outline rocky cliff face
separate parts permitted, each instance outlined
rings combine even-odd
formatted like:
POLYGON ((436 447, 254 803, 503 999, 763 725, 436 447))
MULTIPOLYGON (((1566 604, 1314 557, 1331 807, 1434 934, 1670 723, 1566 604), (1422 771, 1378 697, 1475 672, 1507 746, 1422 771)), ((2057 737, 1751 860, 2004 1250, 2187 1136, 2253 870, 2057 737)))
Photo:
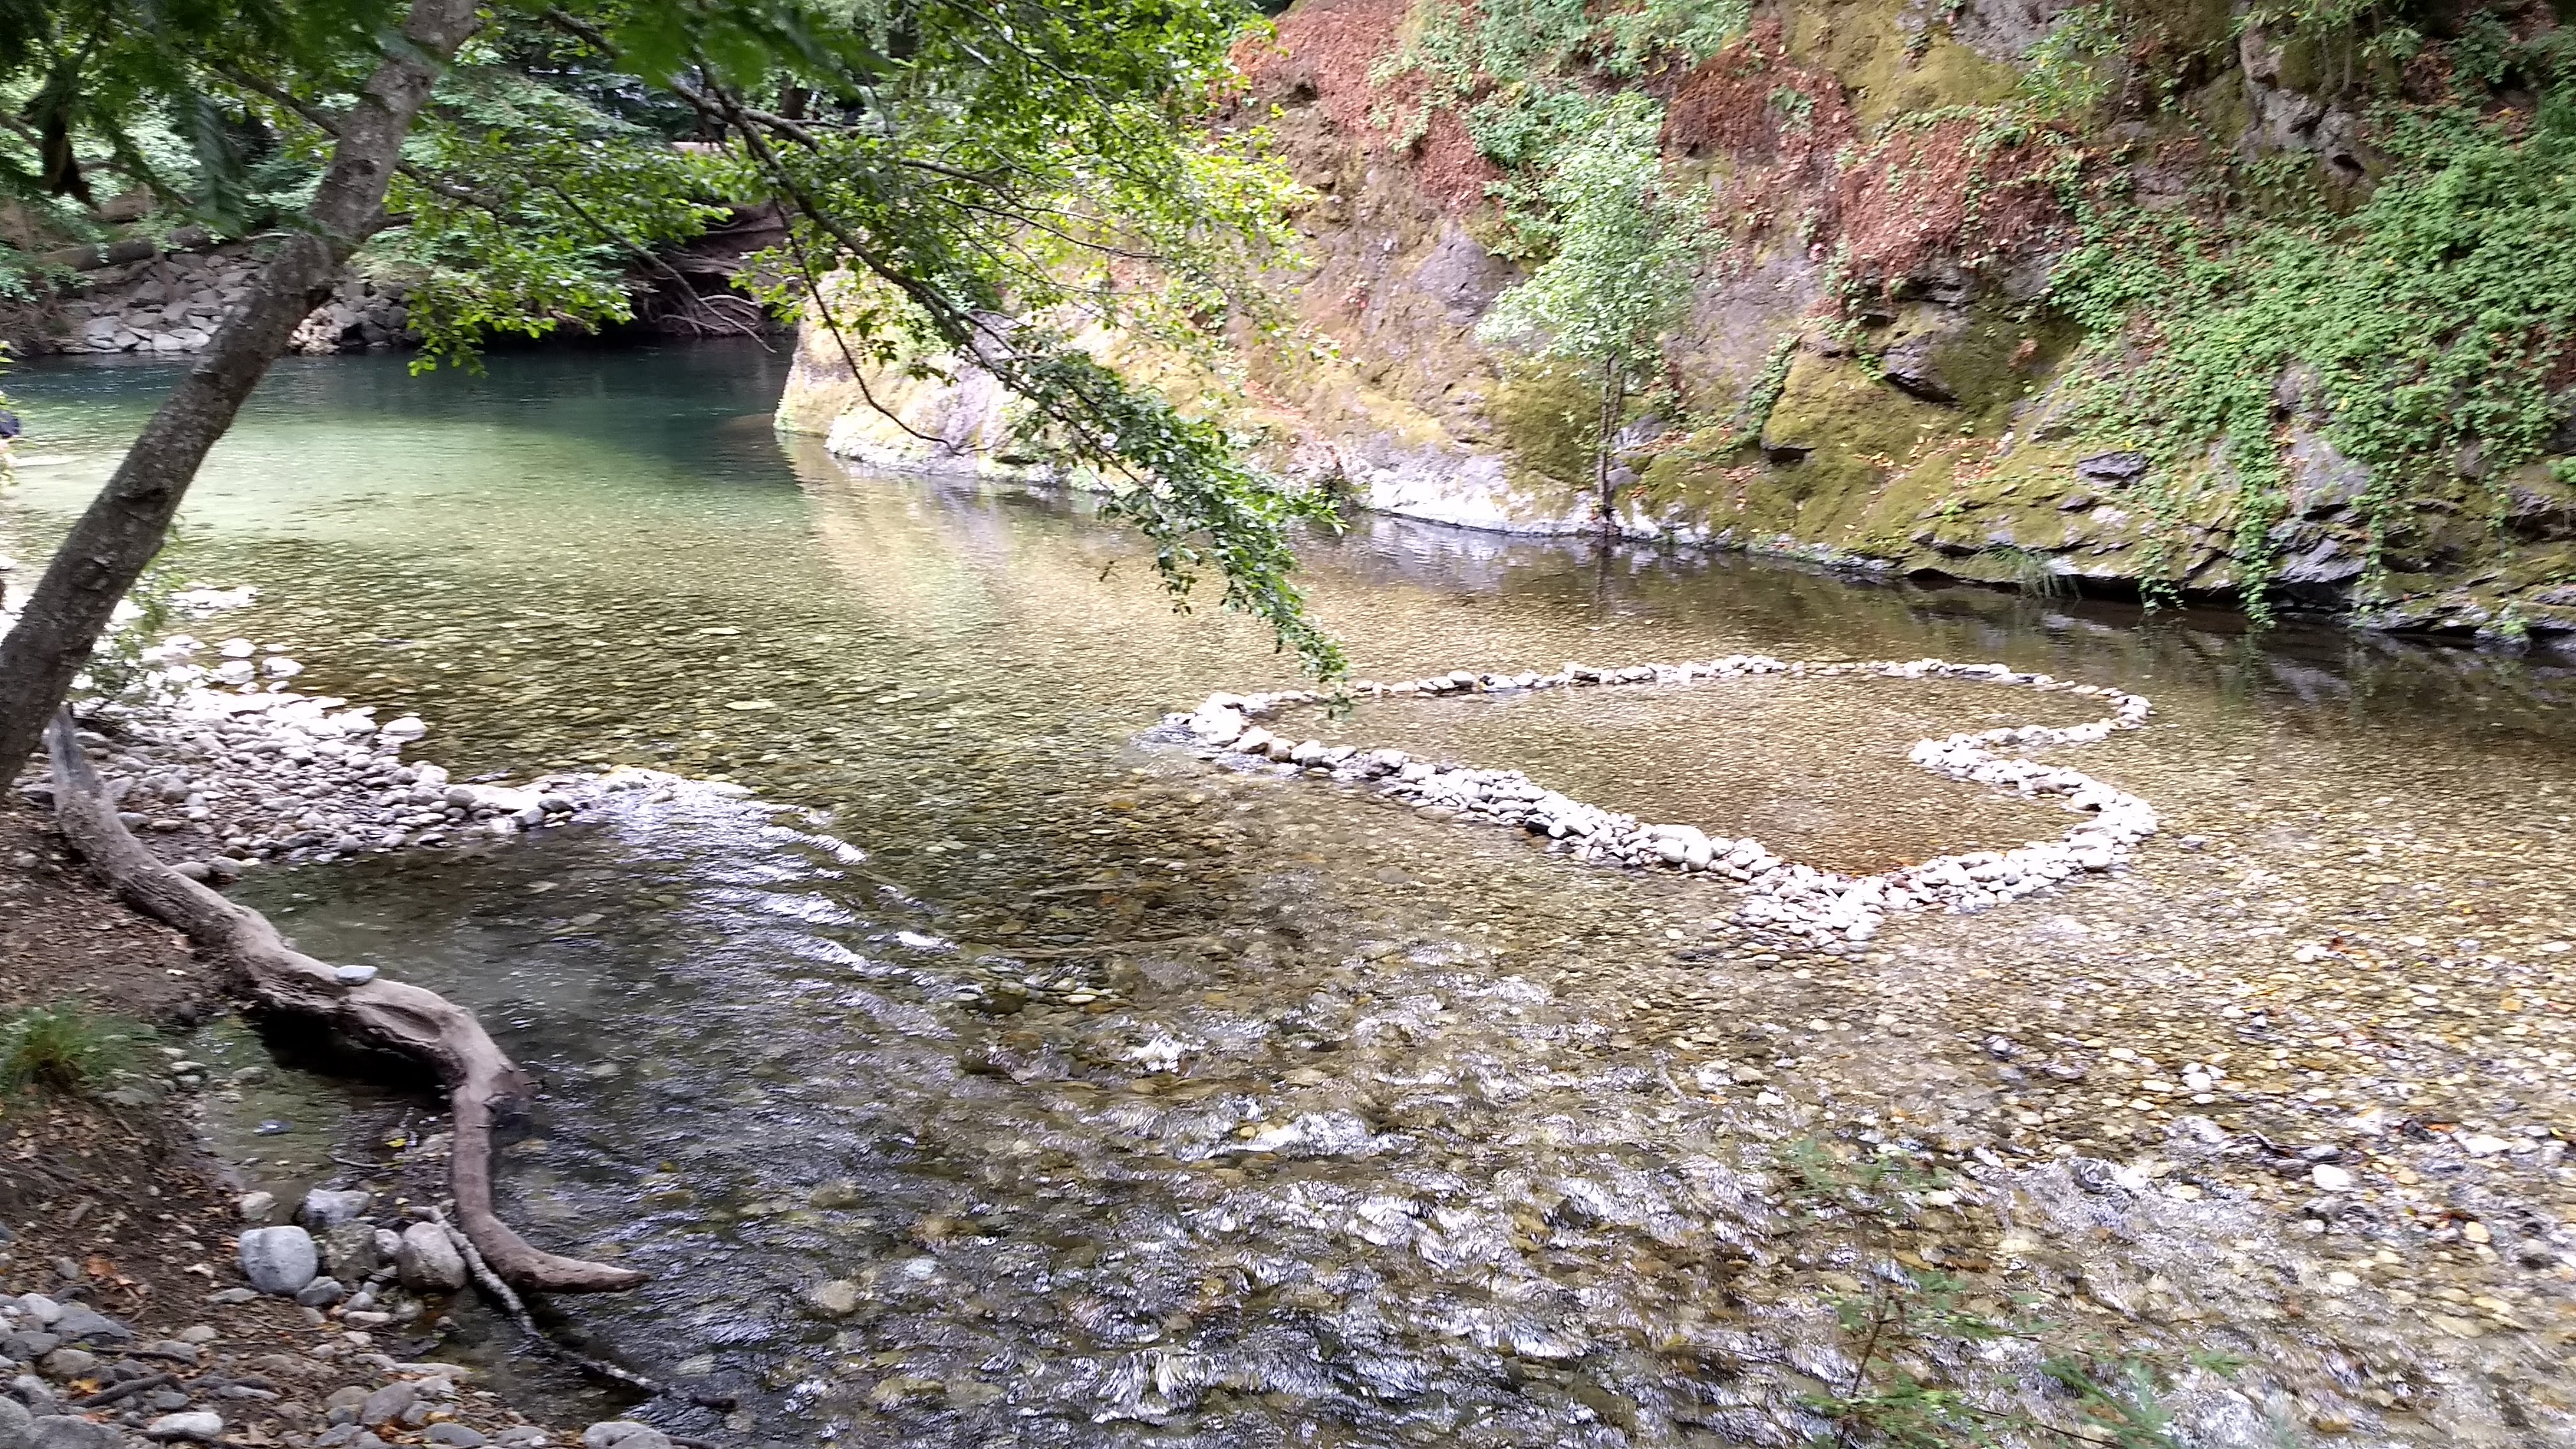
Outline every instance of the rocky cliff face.
MULTIPOLYGON (((246 293, 261 261, 254 242, 214 242, 202 228, 183 227, 162 240, 136 236, 104 246, 67 246, 36 254, 49 283, 15 299, 0 295, 0 339, 15 355, 190 355, 208 347, 225 311, 246 293)), ((772 323, 756 302, 730 285, 748 255, 774 244, 782 233, 776 216, 765 210, 738 211, 722 225, 638 268, 630 284, 637 328, 683 337, 746 336, 769 331, 772 323)), ((299 326, 290 344, 295 353, 322 354, 401 350, 416 346, 404 282, 383 276, 351 275, 299 326)), ((11 239, 13 229, 0 218, 0 245, 11 239)), ((13 234, 26 241, 23 218, 13 234)))
MULTIPOLYGON (((246 292, 259 263, 249 243, 163 251, 70 273, 67 284, 0 317, 0 335, 18 355, 116 353, 182 355, 202 351, 210 342, 224 312, 246 292)), ((299 353, 329 353, 392 349, 412 345, 401 288, 353 278, 338 285, 331 300, 315 310, 298 329, 291 346, 299 353)))
MULTIPOLYGON (((1595 499, 1579 383, 1481 344, 1476 324, 1523 270, 1508 260, 1488 184, 1502 175, 1447 113, 1403 129, 1387 121, 1407 96, 1382 63, 1420 20, 1408 0, 1305 0, 1281 19, 1277 44, 1246 56, 1251 85, 1239 113, 1268 125, 1314 201, 1300 218, 1312 266, 1280 283, 1307 327, 1332 344, 1329 363, 1252 355, 1247 417, 1269 431, 1282 467, 1339 486, 1364 507, 1472 527, 1546 534, 1611 527, 1630 536, 1755 549, 2046 591, 2134 592, 2152 577, 2194 596, 2228 598, 2239 583, 2245 542, 2225 448, 2183 462, 2188 485, 2147 496, 2148 460, 2085 427, 2068 393, 2069 360, 2080 337, 2046 302, 2051 271, 2077 235, 2055 182, 2077 149, 1994 124, 2069 11, 2065 0, 1774 0, 1721 54, 1635 78, 1664 105, 1664 160, 1672 174, 1712 183, 1714 248, 1685 321, 1666 342, 1666 404, 1619 435, 1620 503, 1605 522, 1595 499)), ((2080 164, 2114 173, 2147 209, 2184 196, 2226 157, 2279 157, 2332 194, 2361 196, 2377 162, 2361 145, 2354 103, 2300 89, 2317 69, 2215 0, 2166 0, 2127 20, 2124 55, 2189 56, 2154 73, 2155 105, 2113 105, 2081 139, 2080 164)), ((2381 515, 2368 623, 2515 638, 2576 632, 2576 495, 2545 458, 2496 476, 2466 458, 2449 482, 2413 483, 2403 516, 2381 515)), ((2265 541, 2274 592, 2295 606, 2354 609, 2370 552, 2369 473, 2330 442, 2319 391, 2293 367, 2276 379, 2272 417, 2288 494, 2265 541)), ((1007 427, 992 390, 896 387, 909 430, 864 414, 846 369, 810 345, 783 416, 872 461, 991 467, 1007 427)), ((2550 449, 2576 452, 2576 389, 2562 425, 2550 449)), ((2142 65, 2110 71, 2132 89, 2151 83, 2142 65)))

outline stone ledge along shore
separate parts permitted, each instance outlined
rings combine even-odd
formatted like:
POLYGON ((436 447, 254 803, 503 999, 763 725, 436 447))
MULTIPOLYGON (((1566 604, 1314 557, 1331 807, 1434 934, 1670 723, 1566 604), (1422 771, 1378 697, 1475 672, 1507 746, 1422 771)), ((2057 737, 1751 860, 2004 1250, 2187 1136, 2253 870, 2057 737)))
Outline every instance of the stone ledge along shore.
MULTIPOLYGON (((497 1392, 476 1383, 488 1371, 463 1363, 411 1360, 400 1353, 435 1343, 406 1336, 436 1318, 466 1286, 468 1268, 451 1227, 365 1191, 317 1189, 305 1195, 291 1225, 262 1226, 277 1210, 266 1192, 241 1197, 240 1283, 212 1289, 193 1308, 184 1294, 147 1301, 149 1317, 196 1317, 173 1333, 101 1311, 89 1301, 132 1280, 99 1277, 105 1256, 18 1268, 13 1234, 0 1227, 0 1278, 43 1285, 0 1294, 0 1449, 141 1449, 178 1444, 266 1445, 286 1449, 387 1449, 402 1444, 454 1449, 545 1449, 572 1444, 576 1432, 533 1423, 497 1392)), ((674 1449, 674 1439, 642 1423, 619 1418, 577 1432, 584 1449, 674 1449)), ((196 1266, 213 1282, 232 1276, 209 1263, 196 1266)))
POLYGON ((1992 664, 1943 661, 1796 662, 1741 654, 1704 662, 1495 674, 1464 670, 1394 683, 1354 682, 1350 697, 1378 699, 1597 687, 1653 687, 1764 675, 1966 680, 2102 699, 2113 712, 2079 725, 2009 727, 1922 740, 1910 751, 1913 764, 1948 778, 2060 799, 2067 810, 2090 816, 2058 838, 2000 851, 1961 852, 1858 878, 1786 860, 1754 839, 1718 837, 1695 825, 1650 823, 1549 790, 1519 771, 1417 760, 1402 751, 1297 740, 1256 722, 1332 698, 1312 690, 1211 694, 1194 712, 1166 716, 1213 758, 1238 769, 1276 768, 1377 785, 1382 792, 1466 821, 1519 826, 1588 863, 1673 870, 1725 879, 1745 892, 1735 920, 1746 927, 1834 950, 1873 939, 1889 915, 1930 909, 1973 913, 2121 863, 2159 827, 2150 803, 2076 770, 2007 755, 2007 748, 2095 743, 2142 726, 2153 707, 2144 696, 1992 664))

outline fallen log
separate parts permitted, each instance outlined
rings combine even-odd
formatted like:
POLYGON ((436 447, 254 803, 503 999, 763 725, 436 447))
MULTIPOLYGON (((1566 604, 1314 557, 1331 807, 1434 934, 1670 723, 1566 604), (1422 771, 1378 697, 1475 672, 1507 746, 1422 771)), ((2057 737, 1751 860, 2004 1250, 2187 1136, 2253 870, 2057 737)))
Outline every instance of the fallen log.
POLYGON ((433 1069, 449 1093, 452 1118, 451 1190, 460 1227, 496 1275, 520 1287, 555 1292, 617 1291, 639 1286, 645 1276, 634 1270, 547 1253, 526 1242, 492 1210, 491 1133, 496 1108, 531 1095, 533 1084, 466 1011, 433 992, 378 977, 355 983, 342 982, 333 966, 290 949, 261 913, 239 906, 155 860, 117 819, 116 803, 78 745, 69 713, 62 712, 47 727, 57 824, 68 841, 129 905, 183 933, 231 987, 264 1009, 320 1021, 363 1041, 419 1059, 433 1069))

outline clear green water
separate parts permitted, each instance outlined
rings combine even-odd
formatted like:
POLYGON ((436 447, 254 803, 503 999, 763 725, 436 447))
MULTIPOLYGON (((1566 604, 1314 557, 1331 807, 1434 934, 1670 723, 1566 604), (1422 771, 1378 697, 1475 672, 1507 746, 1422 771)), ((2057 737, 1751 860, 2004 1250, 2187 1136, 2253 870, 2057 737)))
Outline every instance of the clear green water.
MULTIPOLYGON (((988 485, 853 475, 768 426, 784 356, 701 348, 499 357, 486 377, 407 378, 391 359, 287 363, 210 465, 185 518, 188 573, 263 588, 260 606, 217 627, 292 644, 311 688, 420 712, 434 730, 419 752, 466 774, 625 762, 734 779, 813 814, 645 804, 534 841, 272 875, 249 889, 317 954, 370 962, 471 1003, 549 1088, 502 1170, 511 1213, 541 1242, 631 1260, 656 1276, 635 1296, 559 1305, 574 1323, 650 1367, 738 1384, 747 1413, 677 1421, 718 1439, 887 1444, 1720 1444, 1800 1432, 1794 1396, 1837 1341, 1818 1280, 1867 1252, 1786 1218, 1767 1157, 1793 1138, 1871 1133, 2043 1163, 2062 1148, 2124 1162, 2168 1152, 2172 1118, 2111 1090, 1998 1078, 1989 1036, 2131 1045, 2170 1062, 2321 1038, 2355 1012, 2402 1034, 2360 986, 2297 987, 2261 1037, 2217 1009, 2306 939, 2480 936, 2512 972, 2385 967, 2483 993, 2562 997, 2570 760, 2562 668, 2308 634, 2250 647, 2218 626, 1803 573, 1373 522, 1306 552, 1318 605, 1366 675, 1723 655, 1992 658, 2152 694, 2158 727, 2065 758, 2157 802, 2169 826, 2135 871, 1980 918, 1904 922, 1867 957, 1799 964, 1747 959, 1711 926, 1730 902, 1702 885, 1571 867, 1504 833, 1447 827, 1330 786, 1221 774, 1136 733, 1212 690, 1291 683, 1285 664, 1240 620, 1171 611, 1134 546, 1064 501, 988 485), (800 1295, 833 1278, 860 1284, 858 1311, 824 1319, 800 1295), (1777 1095, 1699 1085, 1708 1064, 1761 1066, 1777 1095)), ((2057 832, 2062 815, 1928 778, 1902 762, 1917 735, 2056 717, 2023 692, 1772 680, 1661 696, 1365 707, 1335 732, 1527 771, 1603 802, 1859 867, 2057 832)), ((2408 1059, 2299 1075, 2187 1110, 2296 1142, 2371 1101, 2462 1120, 2568 1120, 2558 1037, 2458 1028, 2408 1059)), ((2193 1259, 2199 1238, 2160 1218, 2134 1240, 2296 1394, 2333 1397, 2352 1348, 2502 1373, 2558 1373, 2537 1339, 2423 1346, 2388 1299, 2340 1298, 2264 1328, 2269 1278, 2193 1259)), ((30 553, 99 479, 169 374, 125 366, 13 375, 34 429, 5 518, 30 553)), ((225 1135, 254 1175, 313 1171, 311 1144, 264 1168, 255 1138, 225 1135)), ((2508 1292, 2465 1251, 2408 1269, 2508 1292)), ((2199 1330, 2143 1317, 2121 1331, 2184 1342, 2199 1330)), ((2545 1174, 2509 1184, 2533 1203, 2569 1196, 2545 1174)))

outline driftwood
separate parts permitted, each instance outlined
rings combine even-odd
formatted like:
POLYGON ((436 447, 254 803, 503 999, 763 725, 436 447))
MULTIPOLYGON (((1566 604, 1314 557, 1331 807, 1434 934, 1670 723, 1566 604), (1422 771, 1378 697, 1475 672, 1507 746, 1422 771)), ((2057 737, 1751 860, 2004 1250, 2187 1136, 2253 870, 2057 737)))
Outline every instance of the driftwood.
MULTIPOLYGON (((473 1285, 519 1329, 532 1350, 541 1356, 561 1362, 590 1377, 653 1397, 673 1395, 701 1406, 724 1410, 733 1409, 738 1401, 732 1394, 688 1391, 675 1392, 673 1386, 599 1358, 584 1354, 558 1343, 543 1332, 521 1298, 489 1266, 473 1243, 435 1207, 430 1207, 430 1220, 443 1230, 464 1261, 473 1285)), ((695 1447, 701 1442, 666 1434, 676 1444, 695 1447)))
POLYGON ((114 800, 75 740, 69 714, 57 714, 45 735, 53 769, 55 816, 66 839, 128 904, 178 930, 245 995, 266 1009, 324 1022, 358 1039, 420 1060, 433 1069, 449 1092, 452 1117, 451 1189, 462 1232, 497 1275, 522 1287, 551 1291, 616 1291, 638 1286, 645 1275, 630 1269, 549 1254, 529 1244, 492 1211, 492 1126, 496 1107, 530 1095, 533 1083, 496 1045, 471 1014, 433 992, 378 977, 356 985, 340 982, 332 966, 291 949, 262 914, 237 905, 155 860, 118 821, 114 800))
POLYGON ((433 1207, 431 1220, 444 1232, 461 1257, 475 1286, 516 1325, 529 1343, 540 1355, 568 1363, 586 1374, 657 1397, 666 1389, 657 1381, 617 1365, 576 1352, 553 1341, 542 1332, 522 1300, 491 1268, 473 1242, 433 1207))

